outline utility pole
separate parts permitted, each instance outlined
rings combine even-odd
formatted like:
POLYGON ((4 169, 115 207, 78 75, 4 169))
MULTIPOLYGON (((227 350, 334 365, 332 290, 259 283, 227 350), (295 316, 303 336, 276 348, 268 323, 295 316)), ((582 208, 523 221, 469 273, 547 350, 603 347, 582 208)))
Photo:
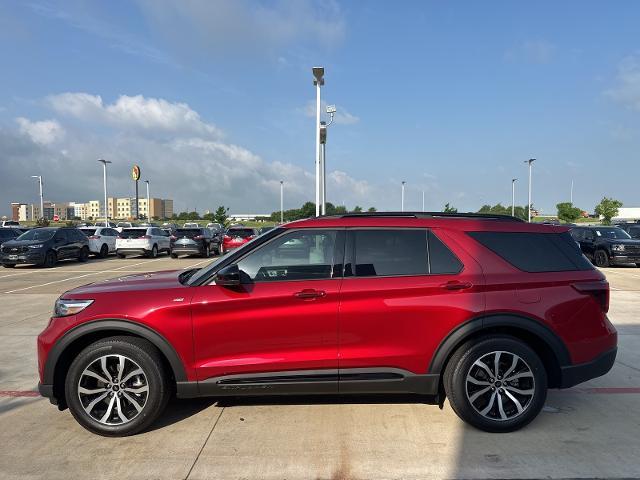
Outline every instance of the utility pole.
POLYGON ((532 158, 523 162, 527 164, 528 164, 529 171, 528 182, 528 221, 530 224, 531 220, 531 216, 532 194, 532 166, 533 162, 537 159, 533 158, 532 158))
POLYGON ((424 213, 425 209, 425 192, 423 189, 422 194, 422 210, 424 213))
POLYGON ((104 197, 104 207, 105 227, 108 223, 108 219, 107 186, 107 164, 113 163, 112 162, 104 159, 100 159, 97 161, 103 164, 103 175, 104 197))
POLYGON ((313 67, 312 71, 314 76, 314 84, 316 87, 316 126, 315 130, 316 150, 315 162, 316 178, 316 193, 315 198, 316 216, 320 216, 320 205, 321 197, 320 199, 321 185, 321 173, 320 140, 320 118, 321 98, 321 94, 320 90, 322 85, 324 85, 324 67, 313 67))
POLYGON ((280 214, 281 212, 280 218, 280 222, 281 224, 284 223, 283 218, 283 180, 281 180, 280 183, 280 214))
POLYGON ((404 212, 404 206, 405 190, 405 186, 406 182, 404 181, 402 181, 401 186, 401 211, 404 212))
POLYGON ((39 187, 40 205, 40 215, 43 219, 44 218, 44 214, 43 205, 44 204, 43 199, 43 187, 42 176, 40 175, 32 175, 31 178, 37 178, 39 183, 39 187))
POLYGON ((145 180, 147 197, 147 222, 151 222, 150 202, 149 185, 149 180, 145 180))
POLYGON ((512 217, 515 217, 515 184, 517 180, 517 178, 513 178, 512 181, 512 217))
POLYGON ((573 198, 574 182, 572 178, 571 182, 570 197, 570 201, 573 206, 573 198))

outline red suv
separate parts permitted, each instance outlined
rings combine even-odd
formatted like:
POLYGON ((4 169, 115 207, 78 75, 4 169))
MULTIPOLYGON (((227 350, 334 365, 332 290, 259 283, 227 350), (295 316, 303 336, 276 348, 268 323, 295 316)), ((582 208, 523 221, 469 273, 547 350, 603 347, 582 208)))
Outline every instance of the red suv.
POLYGON ((481 429, 493 432, 513 431, 529 423, 542 409, 548 388, 566 388, 609 372, 616 358, 617 332, 607 318, 609 288, 604 276, 583 256, 565 227, 529 224, 507 217, 474 214, 376 213, 322 217, 290 223, 270 231, 203 268, 141 274, 95 283, 69 291, 56 301, 55 314, 38 339, 40 392, 63 410, 67 405, 78 422, 95 433, 114 436, 132 434, 149 426, 159 416, 173 391, 180 397, 303 394, 412 393, 427 402, 442 405, 446 396, 459 417, 481 429))

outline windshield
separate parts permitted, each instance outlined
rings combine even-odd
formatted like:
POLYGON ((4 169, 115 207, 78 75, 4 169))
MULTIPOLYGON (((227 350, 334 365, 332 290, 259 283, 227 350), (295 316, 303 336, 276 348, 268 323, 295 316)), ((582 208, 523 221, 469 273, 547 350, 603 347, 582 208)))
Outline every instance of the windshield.
POLYGON ((119 236, 122 238, 128 239, 131 238, 131 239, 140 238, 146 235, 147 230, 145 229, 123 229, 119 236))
POLYGON ((94 235, 97 229, 95 228, 83 228, 79 229, 82 233, 88 236, 90 236, 94 235))
POLYGON ((51 239, 55 233, 55 230, 51 229, 34 229, 26 232, 18 237, 16 240, 38 240, 45 241, 51 239))
POLYGON ((631 237, 625 231, 621 229, 616 227, 610 228, 595 228, 596 236, 598 237, 610 239, 630 239, 631 237))
POLYGON ((177 229, 174 234, 175 237, 180 238, 184 237, 191 238, 195 237, 199 235, 202 235, 202 231, 199 229, 177 229))
POLYGON ((229 229, 226 234, 231 237, 237 237, 246 238, 251 236, 255 234, 253 229, 244 228, 235 228, 233 229, 229 229))

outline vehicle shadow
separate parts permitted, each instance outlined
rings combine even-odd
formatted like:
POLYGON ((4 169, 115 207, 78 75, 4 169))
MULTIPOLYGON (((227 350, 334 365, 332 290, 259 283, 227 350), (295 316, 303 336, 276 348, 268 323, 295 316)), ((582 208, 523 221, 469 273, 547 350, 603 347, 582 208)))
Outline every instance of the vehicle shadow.
POLYGON ((216 398, 207 398, 187 399, 181 400, 173 397, 169 402, 164 413, 148 428, 144 431, 154 431, 175 424, 193 416, 215 404, 216 398))

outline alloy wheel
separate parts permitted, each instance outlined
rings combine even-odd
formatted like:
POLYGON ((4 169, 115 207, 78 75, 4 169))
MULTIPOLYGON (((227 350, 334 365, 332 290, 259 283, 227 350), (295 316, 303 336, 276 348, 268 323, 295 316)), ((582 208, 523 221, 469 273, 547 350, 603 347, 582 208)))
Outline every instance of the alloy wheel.
POLYGON ((530 405, 533 399, 535 391, 535 379, 531 367, 519 356, 513 353, 505 351, 494 351, 484 355, 473 363, 466 377, 466 392, 467 398, 472 407, 482 416, 495 421, 502 421, 511 420, 521 415, 530 405))
POLYGON ((113 354, 103 356, 95 360, 86 367, 80 376, 77 392, 80 403, 85 412, 94 420, 105 425, 120 425, 130 422, 142 412, 149 398, 149 386, 146 374, 136 362, 123 355, 113 354))

